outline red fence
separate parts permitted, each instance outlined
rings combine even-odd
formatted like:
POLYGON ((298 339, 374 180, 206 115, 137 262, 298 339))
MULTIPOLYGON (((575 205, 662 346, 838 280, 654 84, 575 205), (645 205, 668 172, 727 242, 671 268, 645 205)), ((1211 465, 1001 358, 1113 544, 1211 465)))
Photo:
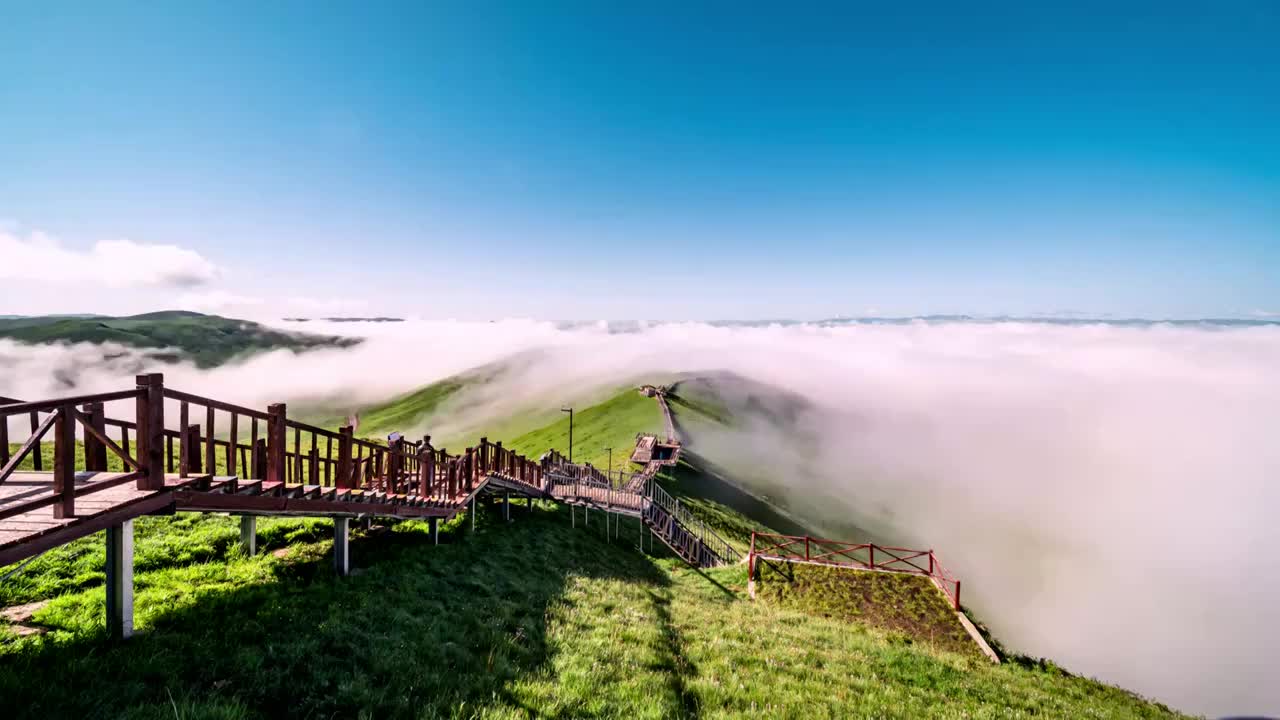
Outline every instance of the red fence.
POLYGON ((853 543, 799 536, 753 533, 749 557, 749 578, 756 580, 760 561, 797 562, 867 570, 907 573, 929 577, 947 596, 956 610, 960 610, 960 582, 940 565, 933 550, 913 550, 867 543, 853 543))
MULTIPOLYGON (((74 496, 136 479, 138 489, 163 490, 165 472, 185 477, 223 472, 261 483, 362 488, 397 495, 450 498, 470 492, 490 474, 537 489, 545 488, 542 465, 486 439, 457 456, 431 446, 429 436, 414 442, 395 434, 384 443, 354 437, 350 425, 333 431, 288 419, 285 404, 271 404, 265 412, 165 387, 161 374, 138 375, 136 389, 35 402, 0 397, 0 485, 29 457, 33 471, 45 470, 41 446, 53 434, 54 458, 54 498, 41 498, 39 505, 55 505, 55 517, 74 516, 74 496), (77 490, 74 479, 77 426, 82 429, 86 470, 108 471, 108 450, 117 458, 126 475, 77 490), (10 452, 9 418, 29 416, 30 432, 15 453, 10 452), (104 403, 135 401, 134 421, 105 417, 104 403), (177 423, 170 413, 167 421, 177 429, 166 428, 166 404, 177 407, 177 423)), ((0 509, 4 517, 34 509, 26 503, 0 509)))

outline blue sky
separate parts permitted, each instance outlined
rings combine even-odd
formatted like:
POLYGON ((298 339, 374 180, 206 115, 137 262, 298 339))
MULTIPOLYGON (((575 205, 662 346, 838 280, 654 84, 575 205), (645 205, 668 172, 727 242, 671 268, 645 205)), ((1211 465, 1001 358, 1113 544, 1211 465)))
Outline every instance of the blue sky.
POLYGON ((912 4, 908 13, 864 3, 794 4, 752 10, 739 4, 646 3, 622 12, 601 3, 180 4, 92 4, 30 3, 0 8, 0 229, 9 258, 36 258, 56 241, 59 263, 99 266, 95 242, 125 239, 145 258, 151 245, 172 245, 199 256, 203 268, 99 285, 82 270, 74 293, 54 292, 0 262, 0 312, 128 311, 186 304, 235 313, 375 312, 433 317, 678 318, 821 317, 864 314, 1075 312, 1159 317, 1280 313, 1280 3, 1073 3, 1071 10, 1047 10, 1025 4, 912 4))

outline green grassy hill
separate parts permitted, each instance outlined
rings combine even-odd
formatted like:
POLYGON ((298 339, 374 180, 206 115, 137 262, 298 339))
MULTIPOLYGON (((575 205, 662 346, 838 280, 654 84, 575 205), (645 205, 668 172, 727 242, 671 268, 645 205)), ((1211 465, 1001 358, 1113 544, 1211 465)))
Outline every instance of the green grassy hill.
POLYGON ((611 543, 602 538, 602 525, 571 528, 567 511, 542 504, 506 525, 497 512, 483 512, 474 534, 461 522, 448 529, 446 545, 431 546, 423 524, 405 522, 382 532, 361 533, 352 544, 359 575, 338 579, 330 571, 326 522, 297 520, 260 522, 264 553, 250 559, 238 553, 235 520, 207 515, 139 520, 137 619, 144 633, 124 645, 106 645, 102 629, 101 542, 81 542, 38 560, 17 587, 4 584, 4 603, 29 602, 63 592, 28 621, 47 634, 0 640, 0 703, 13 717, 212 718, 417 717, 509 718, 546 717, 668 718, 673 717, 1048 717, 1155 718, 1175 715, 1115 688, 1043 667, 1002 666, 907 641, 899 634, 744 597, 744 567, 698 572, 668 559, 648 559, 635 548, 638 528, 624 525, 621 538, 611 543))
MULTIPOLYGON (((913 597, 903 588, 865 586, 820 578, 794 591, 775 583, 762 583, 762 600, 747 600, 745 566, 695 571, 664 553, 649 556, 638 550, 642 526, 626 519, 608 541, 599 512, 571 524, 568 509, 540 501, 529 511, 517 504, 511 524, 483 505, 474 532, 462 518, 446 526, 443 545, 432 546, 425 523, 406 522, 356 533, 352 546, 355 575, 338 579, 330 569, 330 523, 320 520, 260 519, 260 555, 250 558, 240 552, 235 518, 183 514, 138 520, 136 542, 136 621, 142 633, 125 644, 107 644, 103 624, 103 542, 95 536, 52 550, 0 585, 0 606, 35 605, 18 613, 19 625, 0 625, 0 705, 13 717, 207 718, 428 717, 486 718, 857 717, 1022 717, 1167 718, 1177 714, 1114 687, 1064 673, 1049 663, 992 665, 952 639, 928 636, 930 608, 892 599, 913 597), (841 603, 840 592, 890 598, 888 615, 875 613, 876 604, 841 603)), ((726 480, 701 470, 693 457, 660 481, 739 544, 756 528, 781 529, 720 487, 726 480)), ((605 442, 624 448, 637 432, 661 423, 654 401, 628 390, 576 414, 575 455, 588 460, 605 442)), ((567 442, 567 417, 516 438, 508 444, 530 453, 567 442)))
POLYGON ((0 319, 0 337, 31 344, 62 342, 114 343, 154 352, 150 354, 165 359, 189 359, 203 369, 227 362, 234 357, 262 351, 284 348, 299 351, 323 347, 345 347, 357 343, 358 339, 278 331, 250 321, 183 311, 165 311, 125 317, 87 316, 47 316, 0 319))

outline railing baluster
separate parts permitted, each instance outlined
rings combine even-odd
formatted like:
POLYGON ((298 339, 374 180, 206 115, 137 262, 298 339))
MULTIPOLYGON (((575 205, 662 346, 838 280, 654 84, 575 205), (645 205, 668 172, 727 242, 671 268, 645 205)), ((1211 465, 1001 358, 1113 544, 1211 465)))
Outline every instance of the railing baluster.
MULTIPOLYGON (((43 471, 42 444, 37 438, 32 453, 33 470, 38 471, 43 471)), ((29 416, 31 433, 34 434, 38 431, 40 425, 37 411, 32 411, 29 416)))
POLYGON ((229 427, 229 438, 227 447, 226 472, 228 476, 238 476, 237 454, 238 448, 238 413, 233 412, 230 414, 229 427))
POLYGON ((58 415, 55 425, 53 490, 57 498, 53 507, 53 517, 59 519, 75 517, 75 420, 71 411, 72 405, 63 405, 56 410, 58 415))

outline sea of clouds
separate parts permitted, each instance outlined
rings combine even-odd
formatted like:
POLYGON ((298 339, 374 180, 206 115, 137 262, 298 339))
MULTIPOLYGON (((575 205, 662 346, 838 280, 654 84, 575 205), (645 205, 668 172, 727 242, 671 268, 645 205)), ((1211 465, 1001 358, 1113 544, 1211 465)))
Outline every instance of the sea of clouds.
POLYGON ((738 428, 694 436, 695 450, 729 469, 745 462, 773 473, 788 505, 817 530, 863 527, 888 540, 933 548, 963 581, 963 599, 1007 646, 1198 713, 1280 713, 1280 600, 1280 326, 1061 324, 1022 321, 795 324, 726 327, 700 323, 560 325, 523 319, 496 322, 310 323, 283 328, 367 337, 356 348, 306 353, 273 352, 211 370, 157 363, 123 348, 107 360, 96 346, 22 346, 0 340, 0 395, 28 398, 125 388, 140 369, 163 370, 169 386, 246 404, 375 401, 514 354, 520 359, 474 392, 458 425, 534 403, 555 404, 606 385, 644 377, 723 369, 807 399, 788 426, 749 419, 738 428))

